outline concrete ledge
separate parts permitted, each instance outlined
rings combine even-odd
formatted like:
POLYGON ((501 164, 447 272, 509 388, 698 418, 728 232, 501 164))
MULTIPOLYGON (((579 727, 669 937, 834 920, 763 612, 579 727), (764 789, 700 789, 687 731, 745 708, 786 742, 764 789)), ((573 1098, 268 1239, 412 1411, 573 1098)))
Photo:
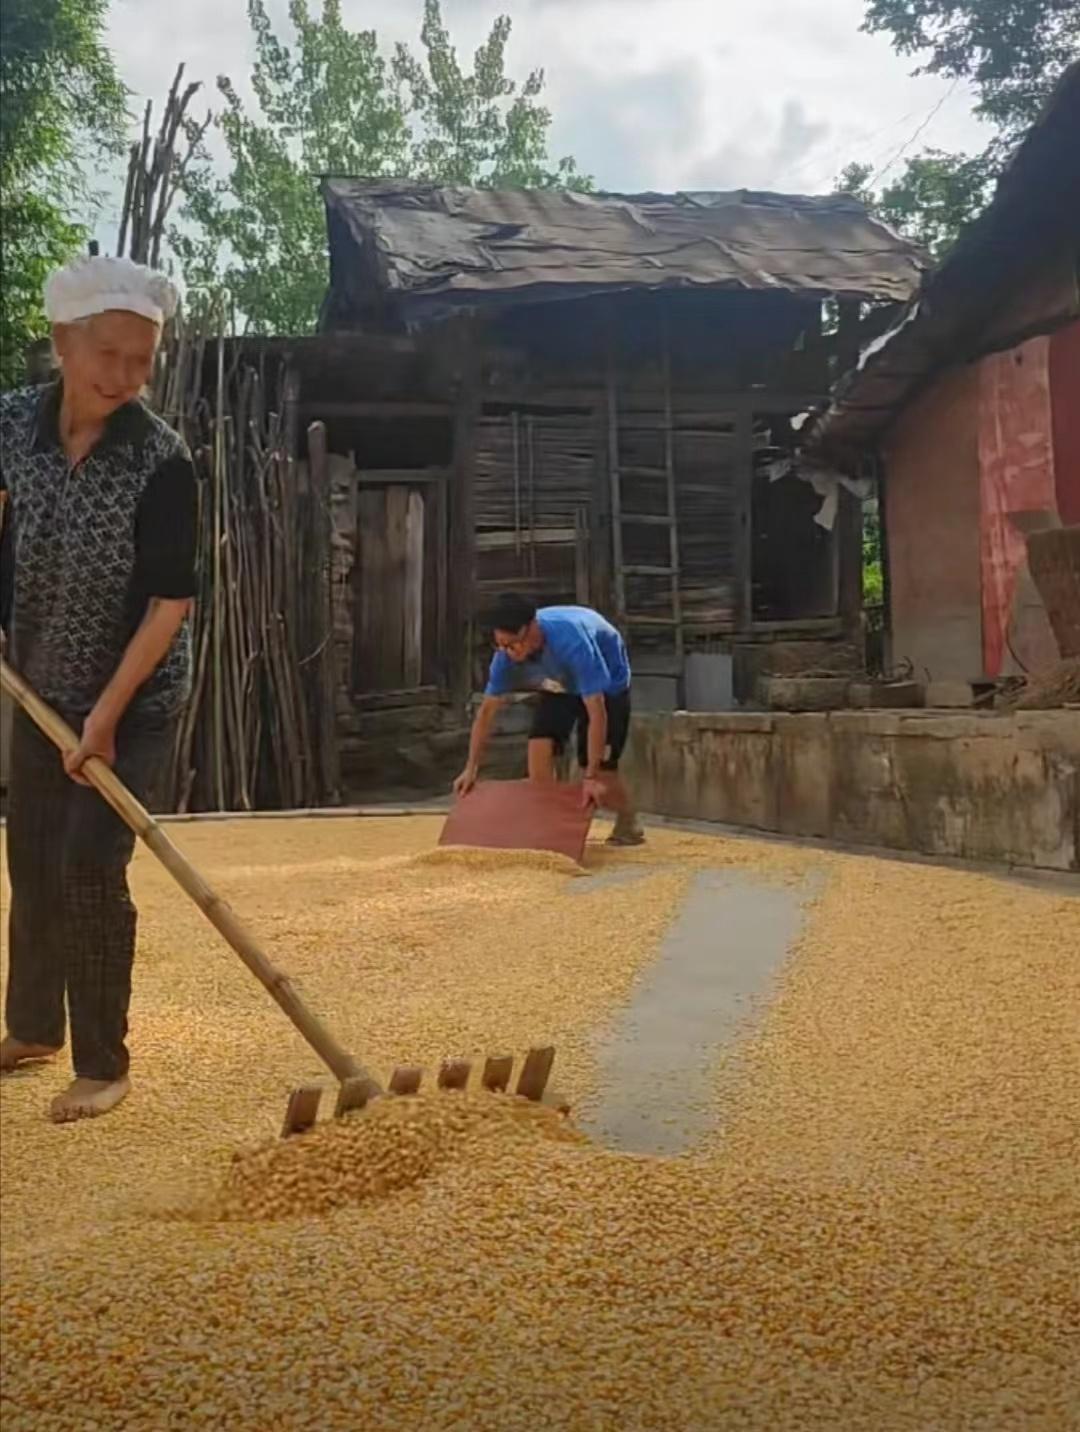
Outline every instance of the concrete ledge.
POLYGON ((633 723, 624 766, 642 809, 657 815, 714 822, 773 833, 1028 868, 1080 873, 1080 711, 949 714, 904 710, 760 715, 742 713, 637 717, 633 723))

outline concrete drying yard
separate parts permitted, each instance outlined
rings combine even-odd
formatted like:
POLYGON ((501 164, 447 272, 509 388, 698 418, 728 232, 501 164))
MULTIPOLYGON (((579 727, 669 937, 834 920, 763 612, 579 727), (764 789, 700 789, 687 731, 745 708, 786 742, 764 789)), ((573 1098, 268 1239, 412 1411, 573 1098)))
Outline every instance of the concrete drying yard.
POLYGON ((383 1103, 351 1122, 272 1148, 289 1086, 320 1074, 317 1062, 245 969, 146 854, 133 871, 142 927, 132 1018, 133 1096, 114 1114, 89 1125, 53 1128, 42 1110, 67 1077, 66 1063, 5 1078, 2 1089, 3 1429, 351 1429, 358 1432, 549 1428, 709 1432, 715 1429, 1010 1429, 1061 1432, 1080 1426, 1080 900, 1061 887, 663 830, 633 853, 590 847, 587 877, 543 857, 431 854, 437 817, 184 823, 169 829, 351 1047, 375 1067, 557 1044, 554 1086, 576 1105, 576 1126, 488 1095, 383 1103))

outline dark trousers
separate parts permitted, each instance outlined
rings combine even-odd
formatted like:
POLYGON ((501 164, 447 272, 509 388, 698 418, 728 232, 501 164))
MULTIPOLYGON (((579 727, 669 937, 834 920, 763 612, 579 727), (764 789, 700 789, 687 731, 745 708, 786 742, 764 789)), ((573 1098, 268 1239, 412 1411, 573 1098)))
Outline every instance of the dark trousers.
MULTIPOLYGON (((20 710, 13 720, 8 801, 7 850, 11 889, 9 920, 9 973, 5 1007, 7 1032, 21 1041, 59 1048, 65 1043, 65 993, 70 1021, 73 1065, 77 1077, 111 1081, 127 1073, 129 1058, 125 1044, 136 931, 136 912, 126 880, 136 838, 96 791, 73 782, 64 772, 59 752, 20 710)), ((122 722, 117 734, 115 771, 138 798, 147 804, 172 748, 173 723, 132 716, 122 722)))

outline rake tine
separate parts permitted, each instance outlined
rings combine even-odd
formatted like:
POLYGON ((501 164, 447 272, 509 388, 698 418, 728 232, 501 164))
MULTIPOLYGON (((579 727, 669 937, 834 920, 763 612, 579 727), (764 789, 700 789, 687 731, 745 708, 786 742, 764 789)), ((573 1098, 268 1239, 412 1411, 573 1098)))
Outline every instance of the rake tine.
POLYGON ((404 1096, 417 1094, 420 1088, 424 1070, 418 1067, 407 1067, 403 1066, 395 1069, 389 1084, 389 1092, 395 1095, 404 1096))
POLYGON ((470 1061, 462 1059, 445 1059, 440 1068, 437 1080, 438 1087, 443 1090, 466 1090, 472 1066, 470 1061))
POLYGON ((514 1060, 512 1055, 506 1056, 492 1056, 487 1059, 482 1075, 482 1088, 492 1092, 505 1092, 508 1088, 513 1071, 514 1060))
POLYGON ((516 1089, 518 1096, 534 1101, 541 1100, 551 1072, 555 1054, 554 1047, 530 1049, 525 1059, 516 1089))
POLYGON ((282 1133, 283 1138, 304 1132, 312 1127, 316 1122, 323 1091, 320 1085, 306 1085, 293 1090, 288 1101, 282 1133))
POLYGON ((335 1117, 340 1118, 350 1111, 363 1108, 379 1091, 370 1079, 362 1076, 344 1080, 340 1086, 335 1111, 335 1117))

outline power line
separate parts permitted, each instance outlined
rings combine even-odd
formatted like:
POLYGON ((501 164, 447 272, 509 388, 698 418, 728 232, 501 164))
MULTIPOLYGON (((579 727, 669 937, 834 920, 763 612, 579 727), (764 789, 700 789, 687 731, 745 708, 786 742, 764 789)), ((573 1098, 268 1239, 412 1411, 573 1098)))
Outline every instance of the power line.
MULTIPOLYGON (((866 133, 858 134, 835 145, 831 151, 827 164, 830 177, 834 174, 837 160, 863 146, 870 144, 874 140, 905 123, 913 116, 914 111, 908 111, 900 117, 866 133)), ((826 162, 819 155, 809 154, 799 163, 787 172, 787 183, 796 178, 812 167, 815 174, 825 172, 826 162)))
POLYGON ((955 91, 959 83, 959 75, 953 81, 947 92, 941 97, 904 145, 900 147, 886 165, 870 177, 879 184, 892 167, 903 157, 936 116, 955 91))

